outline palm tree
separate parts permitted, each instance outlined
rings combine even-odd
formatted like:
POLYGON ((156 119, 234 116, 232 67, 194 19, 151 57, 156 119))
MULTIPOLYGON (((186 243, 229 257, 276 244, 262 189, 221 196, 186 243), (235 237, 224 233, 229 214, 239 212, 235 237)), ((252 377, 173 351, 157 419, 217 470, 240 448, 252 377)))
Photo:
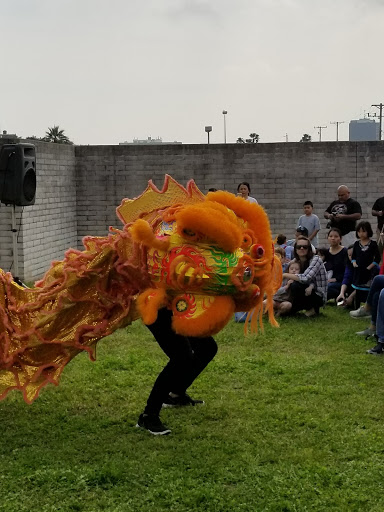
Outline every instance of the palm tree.
POLYGON ((246 139, 239 137, 236 142, 239 143, 243 144, 246 143, 258 143, 259 141, 259 135, 256 133, 252 133, 248 136, 251 137, 246 139))
POLYGON ((304 133, 301 139, 300 142, 311 142, 311 137, 310 135, 305 133, 305 135, 304 133))
POLYGON ((250 142, 254 143, 258 143, 259 141, 259 134, 255 133, 251 133, 249 136, 250 138, 250 142))
POLYGON ((64 131, 62 128, 61 130, 59 126, 53 126, 52 128, 48 128, 48 129, 45 134, 44 141, 49 142, 63 144, 74 144, 69 139, 64 133, 64 131))

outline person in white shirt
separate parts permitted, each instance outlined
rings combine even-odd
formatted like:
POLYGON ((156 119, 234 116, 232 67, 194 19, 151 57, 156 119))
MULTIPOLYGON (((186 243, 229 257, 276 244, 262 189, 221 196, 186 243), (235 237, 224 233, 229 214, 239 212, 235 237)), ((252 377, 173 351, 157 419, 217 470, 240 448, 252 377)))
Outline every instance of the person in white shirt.
POLYGON ((251 192, 250 186, 248 182, 242 182, 238 185, 237 190, 238 194, 237 195, 242 197, 249 202, 258 204, 258 201, 254 198, 249 195, 251 192))

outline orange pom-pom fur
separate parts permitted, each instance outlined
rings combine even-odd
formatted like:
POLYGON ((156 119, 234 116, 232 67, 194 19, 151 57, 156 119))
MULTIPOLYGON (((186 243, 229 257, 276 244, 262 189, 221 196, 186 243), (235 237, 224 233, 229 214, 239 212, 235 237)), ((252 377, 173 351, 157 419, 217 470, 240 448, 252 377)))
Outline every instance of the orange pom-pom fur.
POLYGON ((195 318, 188 318, 188 319, 174 315, 172 319, 172 326, 175 332, 184 336, 189 336, 204 337, 213 335, 219 332, 229 321, 233 315, 235 307, 233 299, 229 296, 217 296, 206 312, 195 318))
POLYGON ((156 320, 158 315, 158 310, 166 305, 167 301, 166 297, 166 293, 164 289, 155 289, 149 288, 140 294, 137 299, 137 308, 143 320, 144 324, 149 325, 153 324, 156 320))
POLYGON ((138 243, 141 243, 147 247, 152 247, 160 250, 167 251, 169 247, 169 240, 165 238, 157 238, 153 232, 152 228, 148 222, 142 219, 139 219, 132 225, 130 229, 133 240, 138 243))
POLYGON ((241 245, 242 239, 242 232, 234 219, 233 222, 228 214, 228 210, 220 205, 207 202, 198 205, 188 206, 175 214, 179 234, 185 237, 185 232, 198 233, 204 235, 208 242, 213 242, 227 252, 231 252, 241 245))

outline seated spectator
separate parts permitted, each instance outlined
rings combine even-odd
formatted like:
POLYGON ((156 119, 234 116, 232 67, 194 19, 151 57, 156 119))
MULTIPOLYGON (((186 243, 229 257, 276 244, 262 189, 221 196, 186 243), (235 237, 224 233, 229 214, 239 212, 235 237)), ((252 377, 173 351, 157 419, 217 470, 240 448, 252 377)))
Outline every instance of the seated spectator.
POLYGON ((327 295, 327 282, 326 271, 323 263, 319 256, 313 254, 312 246, 307 237, 299 236, 294 246, 294 259, 300 263, 300 274, 283 273, 283 279, 293 280, 294 281, 290 286, 292 297, 292 304, 291 313, 295 313, 302 310, 306 310, 306 316, 313 316, 319 313, 319 308, 325 304, 327 295), (314 288, 309 296, 305 296, 305 288, 312 283, 314 284, 314 288))
POLYGON ((361 335, 368 337, 372 335, 376 334, 377 312, 379 296, 382 289, 384 289, 384 260, 380 270, 380 275, 374 277, 368 295, 365 305, 361 307, 354 311, 349 312, 352 318, 360 318, 371 317, 371 324, 366 329, 362 331, 356 332, 356 334, 361 335))
MULTIPOLYGON (((285 279, 279 289, 275 294, 273 298, 273 305, 276 317, 283 315, 288 314, 292 308, 292 296, 290 288, 294 281, 290 279, 285 279)), ((292 260, 288 265, 287 273, 298 275, 300 272, 300 265, 298 261, 292 260)), ((305 295, 310 296, 315 285, 311 284, 305 288, 305 295)), ((265 306, 266 301, 264 301, 265 306)))
POLYGON ((279 256, 280 258, 283 270, 284 271, 285 271, 288 265, 290 260, 289 261, 287 257, 286 259, 285 249, 281 246, 275 245, 275 254, 279 256))
POLYGON ((275 248, 275 253, 280 259, 282 264, 284 263, 285 257, 285 252, 284 248, 278 246, 276 247, 275 248))
MULTIPOLYGON (((298 226, 296 229, 295 234, 295 239, 291 239, 286 242, 286 247, 285 249, 286 253, 286 257, 290 260, 292 260, 294 256, 293 255, 293 247, 295 243, 300 236, 308 237, 308 229, 302 226, 298 226)), ((314 246, 311 244, 312 249, 312 253, 315 254, 316 250, 314 246)))
POLYGON ((352 287, 353 272, 352 259, 353 245, 348 247, 347 252, 348 259, 347 260, 341 288, 340 292, 336 300, 337 305, 347 308, 352 307, 354 303, 356 292, 352 287))
POLYGON ((360 221, 356 228, 356 235, 359 239, 354 244, 352 256, 352 264, 354 268, 352 286, 356 291, 356 300, 355 298, 356 307, 359 308, 361 302, 366 300, 371 283, 375 275, 379 274, 379 264, 381 258, 376 241, 371 240, 373 233, 370 223, 366 221, 360 221))
POLYGON ((383 355, 384 351, 384 290, 381 290, 379 295, 377 307, 376 325, 377 333, 376 338, 377 336, 377 342, 376 346, 372 348, 367 351, 368 354, 377 355, 383 355))
MULTIPOLYGON (((316 254, 320 257, 324 264, 328 249, 327 247, 316 248, 316 254)), ((327 279, 329 279, 332 277, 333 273, 332 271, 327 271, 327 279)))
POLYGON ((281 247, 285 249, 286 245, 287 238, 285 235, 281 234, 277 235, 275 246, 277 247, 281 247))
POLYGON ((341 245, 342 238, 340 230, 337 228, 331 228, 328 233, 327 238, 328 236, 329 249, 325 252, 324 264, 327 271, 328 285, 327 300, 336 299, 340 294, 348 257, 346 248, 341 245))

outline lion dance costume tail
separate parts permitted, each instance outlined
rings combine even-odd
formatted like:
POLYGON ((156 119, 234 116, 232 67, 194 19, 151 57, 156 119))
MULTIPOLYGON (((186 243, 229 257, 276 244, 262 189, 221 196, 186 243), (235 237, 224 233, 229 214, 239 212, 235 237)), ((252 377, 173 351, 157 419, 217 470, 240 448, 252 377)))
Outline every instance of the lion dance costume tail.
POLYGON ((117 209, 118 217, 125 223, 122 230, 112 229, 108 237, 85 237, 83 251, 69 249, 62 262, 54 262, 42 280, 29 289, 21 287, 13 281, 11 274, 0 271, 0 400, 12 389, 21 389, 25 402, 31 403, 47 383, 57 384, 65 365, 80 352, 86 350, 94 360, 97 341, 140 317, 146 325, 156 321, 158 308, 167 307, 173 311, 173 329, 181 335, 205 336, 217 333, 225 326, 235 311, 248 311, 252 330, 256 330, 258 322, 262 327, 262 301, 266 295, 270 323, 277 325, 273 316, 272 297, 281 282, 281 264, 274 254, 268 218, 261 206, 249 203, 227 192, 212 192, 205 197, 191 180, 185 188, 167 175, 161 192, 150 182, 143 194, 136 199, 123 201, 117 209))

